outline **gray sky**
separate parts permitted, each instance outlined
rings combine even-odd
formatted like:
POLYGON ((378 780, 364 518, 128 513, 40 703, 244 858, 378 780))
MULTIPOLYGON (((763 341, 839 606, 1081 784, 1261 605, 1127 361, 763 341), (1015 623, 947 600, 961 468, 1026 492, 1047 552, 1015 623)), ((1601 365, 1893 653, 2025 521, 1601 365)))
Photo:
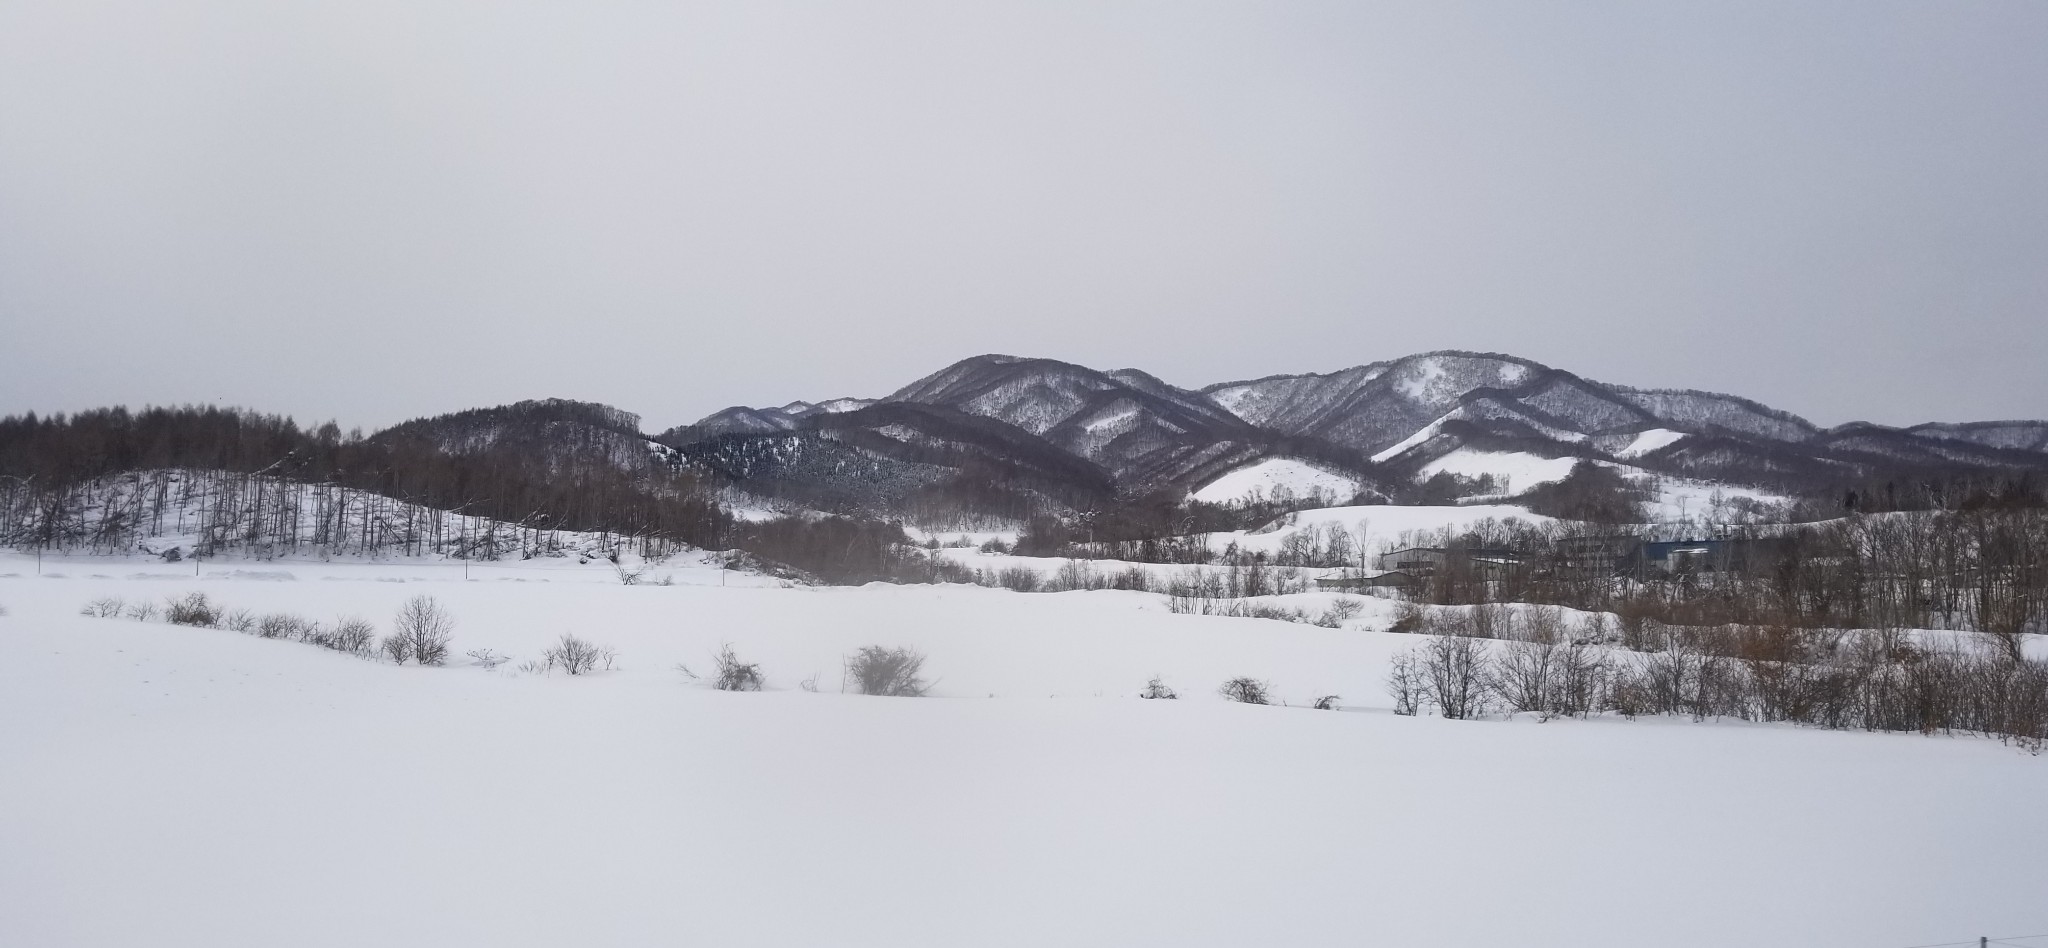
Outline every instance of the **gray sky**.
POLYGON ((811 4, 280 2, 0 2, 0 413, 213 400, 368 427, 442 411, 548 395, 609 401, 663 428, 726 406, 883 393, 963 356, 993 351, 1147 369, 1179 385, 1328 369, 1439 347, 1513 352, 1608 382, 1730 390, 1827 423, 2048 417, 2048 3, 1247 3, 811 4))

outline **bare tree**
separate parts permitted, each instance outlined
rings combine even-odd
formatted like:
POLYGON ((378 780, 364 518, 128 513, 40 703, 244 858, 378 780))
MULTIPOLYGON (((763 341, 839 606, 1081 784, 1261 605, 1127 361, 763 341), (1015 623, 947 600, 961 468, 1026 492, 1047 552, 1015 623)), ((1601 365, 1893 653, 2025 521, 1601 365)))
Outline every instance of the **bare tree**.
POLYGON ((1422 672, 1424 691, 1443 717, 1453 719, 1471 718, 1485 713, 1489 696, 1490 658, 1483 643, 1478 640, 1461 636, 1437 636, 1423 647, 1422 672))
POLYGON ((454 620, 434 597, 421 595, 410 598, 401 607, 394 621, 395 634, 406 639, 413 659, 422 665, 442 665, 447 657, 454 620))
POLYGON ((1494 665, 1492 686, 1512 711, 1537 713, 1547 720, 1553 695, 1557 646, 1551 642, 1537 641, 1513 641, 1505 646, 1504 653, 1494 665))
POLYGON ((338 619, 322 644, 337 651, 359 654, 365 654, 369 652, 375 639, 374 625, 366 619, 354 616, 344 616, 338 619))
POLYGON ((1412 716, 1417 714, 1421 704, 1425 699, 1424 677, 1420 663, 1412 651, 1395 654, 1392 658, 1386 684, 1389 693, 1395 700, 1394 712, 1399 715, 1412 716))
POLYGON ((1155 675, 1148 683, 1140 697, 1147 699, 1158 699, 1171 700, 1179 698, 1177 693, 1169 686, 1164 683, 1161 676, 1155 675))
POLYGON ((1595 708, 1602 690, 1605 672, 1605 664, 1598 646, 1573 643, 1560 648, 1555 654, 1555 669, 1550 676, 1551 696, 1548 705, 1556 714, 1585 717, 1595 708))

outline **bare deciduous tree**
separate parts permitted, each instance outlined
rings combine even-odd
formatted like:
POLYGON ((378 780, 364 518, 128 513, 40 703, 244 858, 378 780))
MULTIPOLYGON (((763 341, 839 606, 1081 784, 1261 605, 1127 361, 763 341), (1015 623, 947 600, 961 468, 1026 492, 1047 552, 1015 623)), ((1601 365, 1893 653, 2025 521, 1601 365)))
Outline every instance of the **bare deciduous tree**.
POLYGON ((1484 644, 1473 638, 1446 635, 1436 637, 1423 647, 1422 672, 1425 692, 1442 717, 1453 719, 1466 719, 1484 714, 1488 704, 1491 661, 1484 644))
POLYGON ((1412 716, 1417 714, 1425 698, 1424 679, 1420 663, 1412 652, 1402 652, 1392 657, 1386 684, 1389 693, 1395 700, 1394 712, 1399 715, 1412 716))
POLYGON ((420 665, 442 665, 447 657, 454 620, 434 597, 421 595, 410 598, 401 607, 394 621, 394 634, 408 640, 410 655, 420 665))

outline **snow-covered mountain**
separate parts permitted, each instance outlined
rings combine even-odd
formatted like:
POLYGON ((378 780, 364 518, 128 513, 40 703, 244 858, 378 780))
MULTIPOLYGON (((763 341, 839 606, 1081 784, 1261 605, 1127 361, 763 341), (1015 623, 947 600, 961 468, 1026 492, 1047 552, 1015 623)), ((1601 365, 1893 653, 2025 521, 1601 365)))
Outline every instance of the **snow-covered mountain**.
POLYGON ((1443 467, 1432 463, 1455 452, 1491 451, 1620 462, 1641 470, 1734 483, 1776 484, 1934 470, 2048 467, 2048 422, 2016 421, 1888 427, 1857 423, 1824 430, 1801 417, 1729 394, 1606 384, 1511 355, 1444 350, 1317 374, 1281 375, 1184 390, 1136 369, 1103 371, 1049 359, 986 354, 958 362, 875 401, 799 402, 777 408, 730 408, 664 437, 669 443, 832 430, 842 442, 856 429, 891 437, 869 410, 879 406, 922 406, 1014 429, 1031 452, 1061 451, 1100 470, 1126 495, 1170 488, 1195 490, 1229 474, 1278 459, 1310 463, 1333 478, 1354 480, 1366 491, 1390 490, 1443 467))
POLYGON ((1803 441, 1818 430, 1803 419, 1733 396, 1685 390, 1649 390, 1606 385, 1514 356, 1465 352, 1431 352, 1319 375, 1277 376, 1210 386, 1202 391, 1249 422, 1291 434, 1312 435, 1389 460, 1405 449, 1421 444, 1448 422, 1467 421, 1500 433, 1534 435, 1573 444, 1591 437, 1660 429, 1696 434, 1727 433, 1780 441, 1803 441))

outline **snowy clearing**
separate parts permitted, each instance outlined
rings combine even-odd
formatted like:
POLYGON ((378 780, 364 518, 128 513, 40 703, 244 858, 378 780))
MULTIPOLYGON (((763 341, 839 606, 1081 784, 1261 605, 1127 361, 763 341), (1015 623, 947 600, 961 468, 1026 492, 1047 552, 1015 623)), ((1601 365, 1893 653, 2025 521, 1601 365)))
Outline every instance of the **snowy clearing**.
POLYGON ((1667 447, 1687 437, 1686 433, 1662 428, 1655 428, 1641 432, 1626 446, 1614 453, 1617 458, 1635 458, 1667 447))
POLYGON ((1338 499, 1348 499, 1360 490, 1361 484, 1354 478, 1332 472, 1294 458, 1269 458, 1230 471, 1192 493, 1192 500, 1211 503, 1224 503, 1242 499, 1254 493, 1261 497, 1272 497, 1283 488, 1294 496, 1303 497, 1320 492, 1338 499))
POLYGON ((1167 613, 1158 596, 1114 591, 1027 595, 964 586, 821 588, 710 584, 718 570, 682 568, 673 587, 620 586, 595 564, 529 577, 461 580, 440 564, 245 564, 195 577, 141 560, 63 564, 64 578, 35 577, 27 557, 0 563, 0 760, 0 917, 11 945, 630 945, 679 939, 716 944, 1226 944, 1299 942, 1555 945, 1911 945, 1984 929, 2041 929, 2037 869, 2048 822, 2028 801, 2048 791, 2048 763, 1989 741, 1670 721, 1474 721, 1394 717, 1380 688, 1388 657, 1415 637, 1167 613), (581 679, 471 667, 397 667, 227 631, 77 616, 78 605, 100 595, 159 598, 195 590, 232 607, 388 619, 405 597, 429 592, 456 615, 455 653, 487 646, 522 659, 567 630, 619 649, 618 670, 581 679), (887 699, 835 694, 841 656, 877 642, 926 651, 938 698, 887 699), (719 694, 675 672, 727 642, 768 672, 768 693, 719 694), (1233 675, 1268 677, 1293 708, 1233 706, 1212 691, 1233 675), (1156 673, 1189 700, 1150 703, 1132 697, 1156 673), (1330 692, 1344 695, 1345 713, 1297 707, 1330 692))
POLYGON ((1502 495, 1512 495, 1544 484, 1563 480, 1581 460, 1573 457, 1548 458, 1525 452, 1489 452, 1459 448, 1429 463, 1420 470, 1419 479, 1425 480, 1440 473, 1472 478, 1491 476, 1500 484, 1502 495))

